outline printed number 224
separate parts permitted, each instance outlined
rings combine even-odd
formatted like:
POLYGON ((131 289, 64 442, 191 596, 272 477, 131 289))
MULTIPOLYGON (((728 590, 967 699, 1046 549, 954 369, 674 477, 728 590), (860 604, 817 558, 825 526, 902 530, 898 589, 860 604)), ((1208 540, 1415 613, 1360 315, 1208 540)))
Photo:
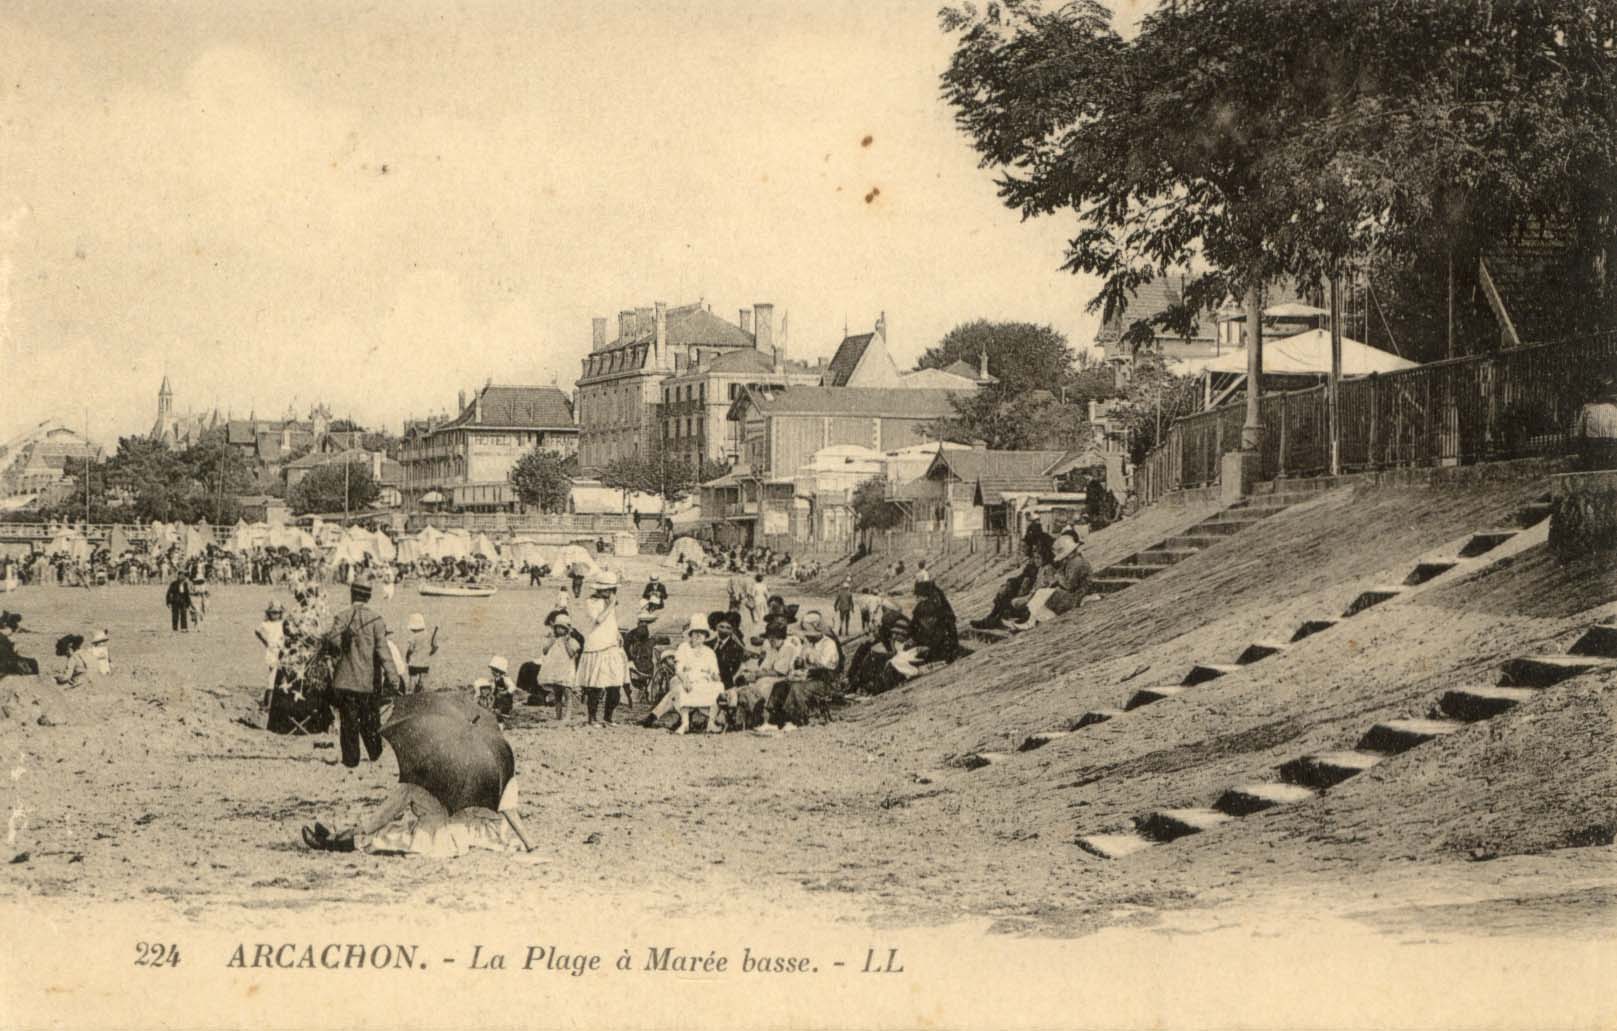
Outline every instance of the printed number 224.
POLYGON ((137 954, 135 961, 136 966, 157 967, 165 966, 178 967, 180 960, 179 946, 159 943, 138 942, 136 946, 137 954))

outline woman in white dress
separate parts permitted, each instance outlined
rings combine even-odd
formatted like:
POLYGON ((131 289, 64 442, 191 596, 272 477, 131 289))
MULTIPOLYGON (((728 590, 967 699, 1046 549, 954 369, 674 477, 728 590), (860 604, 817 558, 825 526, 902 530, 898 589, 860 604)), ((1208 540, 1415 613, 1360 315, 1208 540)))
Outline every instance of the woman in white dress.
POLYGON ((707 732, 718 733, 722 730, 718 717, 720 697, 724 689, 715 653, 709 645, 710 629, 704 614, 692 614, 685 639, 674 652, 675 671, 667 693, 650 715, 657 720, 671 710, 678 710, 680 721, 674 733, 683 734, 689 731, 690 715, 695 710, 707 710, 707 732))
POLYGON ((629 682, 629 664, 622 646, 617 600, 619 579, 615 572, 603 570, 585 582, 588 598, 568 600, 569 616, 584 639, 575 681, 585 698, 588 725, 597 725, 597 716, 604 698, 604 725, 610 725, 623 688, 629 682))

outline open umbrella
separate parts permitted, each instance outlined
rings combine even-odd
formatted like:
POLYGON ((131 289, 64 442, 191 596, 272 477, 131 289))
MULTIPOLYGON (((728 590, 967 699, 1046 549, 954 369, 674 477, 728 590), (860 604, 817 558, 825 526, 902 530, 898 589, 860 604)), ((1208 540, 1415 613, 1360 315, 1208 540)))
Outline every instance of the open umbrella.
POLYGON ((497 724, 494 714, 477 706, 466 695, 456 692, 427 692, 406 696, 396 701, 381 734, 392 746, 399 765, 399 780, 426 789, 451 813, 473 806, 498 809, 501 794, 515 772, 513 753, 497 724))

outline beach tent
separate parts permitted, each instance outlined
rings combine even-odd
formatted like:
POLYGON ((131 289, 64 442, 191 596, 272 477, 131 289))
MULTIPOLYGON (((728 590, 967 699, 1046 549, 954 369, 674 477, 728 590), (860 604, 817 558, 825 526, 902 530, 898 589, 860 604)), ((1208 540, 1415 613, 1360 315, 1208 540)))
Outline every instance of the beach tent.
POLYGON ((91 550, 88 542, 81 532, 64 528, 54 536, 46 550, 47 554, 65 556, 79 562, 87 561, 91 550))
POLYGON ((436 544, 436 557, 460 559, 469 557, 472 552, 472 543, 468 535, 463 530, 456 530, 441 535, 436 544))
POLYGON ((183 553, 185 557, 190 558, 199 557, 206 554, 208 547, 213 541, 212 529, 203 529, 204 523, 196 526, 184 526, 184 536, 183 553))
POLYGON ((374 549, 373 553, 378 558, 384 561, 393 561, 397 556, 397 548, 393 541, 382 531, 378 530, 373 532, 372 537, 374 549))
POLYGON ((666 563, 671 566, 683 566, 687 561, 694 562, 700 567, 706 566, 707 562, 706 554, 700 543, 690 536, 676 538, 667 557, 666 563))
POLYGON ((161 551, 174 546, 181 542, 174 524, 166 524, 160 521, 153 521, 148 534, 148 541, 154 551, 161 551))
POLYGON ((479 534, 473 543, 472 548, 475 555, 480 556, 492 562, 498 560, 500 556, 498 550, 486 534, 479 534))
POLYGON ((576 544, 566 544, 557 551, 555 568, 564 569, 569 569, 576 565, 581 564, 591 570, 595 568, 594 558, 583 548, 576 544))
POLYGON ((519 538, 507 547, 506 554, 513 561, 519 564, 525 563, 531 566, 547 566, 557 569, 556 549, 531 539, 519 538))
POLYGON ((368 548, 357 541, 344 539, 332 548, 327 557, 328 561, 335 565, 342 562, 347 562, 351 565, 356 565, 363 561, 369 552, 368 548))
POLYGON ((114 526, 109 535, 107 546, 108 553, 114 558, 124 554, 130 550, 130 542, 128 536, 120 526, 114 526))
MULTIPOLYGON (((1328 375, 1331 368, 1330 334, 1327 330, 1313 329, 1291 336, 1263 341, 1262 354, 1264 375, 1328 375)), ((1387 373, 1416 367, 1417 363, 1343 336, 1341 370, 1342 377, 1355 377, 1378 373, 1387 373)), ((1247 350, 1242 347, 1206 362, 1202 369, 1208 373, 1243 374, 1247 371, 1247 350)))
POLYGON ((313 550, 318 546, 312 535, 298 527, 286 525, 270 528, 267 540, 269 546, 296 551, 307 549, 313 550))
POLYGON ((401 563, 414 563, 424 557, 421 547, 418 541, 413 538, 406 537, 399 540, 395 546, 395 560, 401 563))

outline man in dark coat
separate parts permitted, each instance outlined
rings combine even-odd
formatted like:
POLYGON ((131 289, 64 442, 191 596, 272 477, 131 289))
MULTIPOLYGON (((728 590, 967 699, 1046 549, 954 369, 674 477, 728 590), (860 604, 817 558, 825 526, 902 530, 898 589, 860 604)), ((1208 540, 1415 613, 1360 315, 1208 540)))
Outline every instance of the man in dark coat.
POLYGON ((324 637, 326 650, 335 656, 332 684, 333 696, 340 720, 339 737, 343 764, 351 769, 359 765, 359 747, 362 740, 370 761, 377 761, 383 752, 380 725, 380 688, 400 692, 402 679, 393 662, 386 640, 386 627, 383 618, 367 605, 372 593, 369 582, 357 581, 350 586, 352 605, 339 615, 324 637))
POLYGON ((736 672, 745 661, 747 654, 745 646, 736 633, 736 619, 731 613, 722 613, 716 621, 716 637, 712 646, 715 653, 722 683, 727 691, 735 686, 734 680, 736 672))
POLYGON ((189 615, 192 605, 190 579, 183 570, 176 570, 174 577, 168 586, 165 601, 171 613, 171 632, 189 632, 189 615))

